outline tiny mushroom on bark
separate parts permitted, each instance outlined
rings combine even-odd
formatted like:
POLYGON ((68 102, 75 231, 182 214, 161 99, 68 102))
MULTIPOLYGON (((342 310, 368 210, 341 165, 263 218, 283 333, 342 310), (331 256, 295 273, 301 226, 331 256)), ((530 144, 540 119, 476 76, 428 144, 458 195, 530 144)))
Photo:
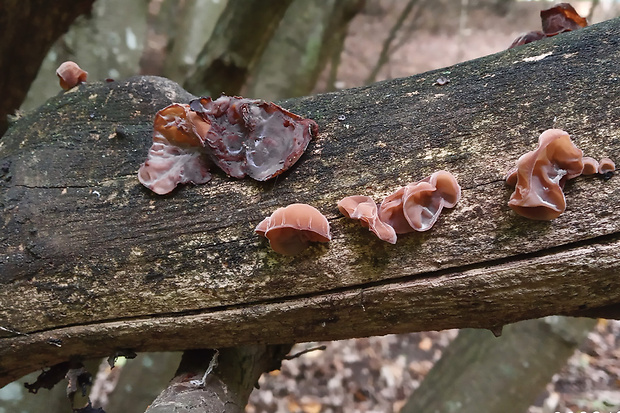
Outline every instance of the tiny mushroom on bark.
POLYGON ((615 170, 615 163, 609 158, 602 158, 599 163, 598 173, 602 174, 607 176, 608 174, 611 178, 611 175, 615 170))
POLYGON ((582 160, 583 166, 582 175, 590 175, 597 174, 599 170, 599 162, 595 159, 591 157, 583 157, 582 160))
POLYGON ((279 208, 271 215, 259 223, 255 230, 257 234, 264 236, 269 239, 270 245, 273 250, 284 255, 294 255, 298 254, 308 247, 310 242, 329 242, 331 239, 329 223, 326 218, 315 208, 309 205, 296 203, 283 208, 279 208))
POLYGON ((70 89, 81 83, 86 82, 88 73, 80 68, 75 62, 71 61, 65 61, 60 65, 56 71, 56 73, 59 79, 61 87, 66 90, 70 89))
POLYGON ((508 204, 516 213, 528 218, 538 220, 551 220, 558 217, 566 208, 565 196, 562 190, 566 180, 579 176, 583 172, 582 151, 573 144, 567 132, 557 129, 549 129, 540 135, 538 148, 521 156, 517 162, 517 175, 516 186, 508 204))
POLYGON ((385 223, 379 219, 377 206, 374 200, 368 196, 355 195, 346 197, 338 202, 338 208, 342 214, 351 219, 359 219, 362 225, 369 228, 379 238, 392 244, 396 244, 397 236, 393 227, 385 223))

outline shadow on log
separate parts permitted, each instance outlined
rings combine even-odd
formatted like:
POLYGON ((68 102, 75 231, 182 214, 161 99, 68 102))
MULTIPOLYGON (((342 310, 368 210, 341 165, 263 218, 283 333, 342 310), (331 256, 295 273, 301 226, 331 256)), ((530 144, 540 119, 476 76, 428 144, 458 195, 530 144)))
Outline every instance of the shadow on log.
POLYGON ((138 77, 115 83, 91 83, 61 94, 14 124, 0 143, 0 386, 31 371, 72 358, 107 356, 119 349, 155 351, 338 339, 393 333, 471 327, 495 329, 507 323, 554 314, 606 314, 596 309, 620 304, 620 181, 581 177, 566 184, 567 212, 552 222, 534 222, 514 215, 506 205, 510 192, 501 179, 520 155, 534 148, 540 131, 553 127, 567 130, 587 156, 620 158, 620 77, 620 20, 615 20, 437 71, 349 90, 279 102, 287 109, 318 121, 321 132, 291 172, 265 183, 231 179, 216 171, 213 181, 201 186, 184 186, 168 196, 157 196, 138 184, 136 172, 150 145, 154 112, 174 101, 185 102, 192 97, 177 85, 162 78, 138 77), (378 200, 402 185, 428 175, 439 168, 453 172, 463 188, 463 198, 454 210, 444 214, 431 232, 403 235, 395 246, 377 240, 370 232, 338 214, 336 202, 345 196, 364 192, 378 200), (326 214, 332 225, 333 241, 292 257, 278 256, 252 230, 273 209, 294 202, 308 202, 326 214), (435 85, 441 75, 451 80, 444 86, 435 85))

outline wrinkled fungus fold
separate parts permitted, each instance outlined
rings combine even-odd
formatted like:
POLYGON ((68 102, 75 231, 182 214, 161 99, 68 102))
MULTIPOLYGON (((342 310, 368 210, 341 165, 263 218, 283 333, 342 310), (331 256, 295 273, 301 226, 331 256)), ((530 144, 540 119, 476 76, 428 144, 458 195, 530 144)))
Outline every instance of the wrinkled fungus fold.
POLYGON ((188 104, 174 103, 158 112, 154 121, 153 143, 145 163, 141 165, 138 175, 140 182, 158 194, 165 194, 171 191, 180 183, 202 184, 210 180, 209 159, 230 176, 240 178, 247 176, 260 181, 271 179, 290 168, 303 154, 309 142, 318 132, 318 126, 313 120, 305 119, 278 106, 273 103, 236 97, 223 96, 214 101, 209 98, 194 99, 188 104))
POLYGON ((567 132, 557 129, 549 129, 541 134, 538 141, 538 148, 521 156, 517 162, 516 187, 510 198, 508 205, 518 214, 531 219, 540 220, 551 220, 558 217, 567 208, 563 190, 566 180, 579 176, 583 170, 582 151, 574 145, 567 132))
POLYGON ((210 127, 199 119, 192 122, 192 113, 189 109, 189 105, 179 104, 172 104, 156 113, 154 124, 153 142, 148 154, 147 160, 142 164, 138 172, 139 181, 154 192, 161 195, 171 192, 180 183, 188 183, 201 184, 211 180, 208 164, 208 160, 202 149, 203 145, 198 131, 204 132, 210 127))
POLYGON ((229 175, 241 179, 247 175, 256 180, 263 181, 270 179, 290 168, 302 155, 311 139, 318 133, 318 126, 313 120, 305 119, 270 102, 243 98, 223 96, 215 100, 208 98, 196 99, 190 102, 190 108, 210 124, 211 128, 203 138, 210 149, 209 154, 212 160, 229 175))
POLYGON ((444 207, 450 208, 454 207, 461 197, 461 189, 455 177, 449 172, 441 170, 420 181, 406 185, 385 198, 377 210, 376 205, 370 197, 358 195, 344 198, 337 204, 340 210, 346 217, 358 219, 381 239, 394 244, 398 235, 415 231, 427 231, 435 224, 444 207))
POLYGON ((360 220, 362 226, 367 227, 379 238, 392 244, 396 244, 397 236, 393 227, 380 220, 378 214, 378 208, 374 200, 370 196, 355 195, 343 198, 338 204, 339 211, 348 218, 360 220))
POLYGON ((268 217, 259 223, 255 229, 256 233, 265 237, 269 240, 271 248, 276 252, 285 255, 295 255, 300 253, 309 246, 310 242, 329 242, 331 237, 329 224, 325 216, 320 213, 317 209, 309 205, 296 203, 283 208, 278 208, 268 217))
POLYGON ((405 233, 415 231, 428 231, 435 223, 444 207, 450 208, 454 207, 461 197, 461 189, 453 175, 446 171, 441 170, 418 182, 409 184, 387 197, 382 203, 379 209, 379 216, 381 220, 393 226, 397 233, 405 233))

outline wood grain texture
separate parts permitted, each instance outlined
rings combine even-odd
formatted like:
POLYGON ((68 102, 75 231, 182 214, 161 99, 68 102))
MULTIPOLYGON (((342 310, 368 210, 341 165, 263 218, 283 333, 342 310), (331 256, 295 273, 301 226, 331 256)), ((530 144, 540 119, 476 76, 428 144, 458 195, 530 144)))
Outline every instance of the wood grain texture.
POLYGON ((127 347, 139 351, 221 347, 245 344, 337 339, 402 332, 464 327, 496 328, 511 322, 553 314, 573 314, 620 303, 620 218, 620 178, 579 177, 566 185, 567 211, 553 222, 535 222, 516 216, 506 205, 511 192, 501 179, 521 154, 534 148, 539 134, 550 127, 565 128, 588 156, 620 159, 620 20, 616 20, 445 69, 340 92, 284 101, 283 107, 318 121, 321 133, 290 172, 267 183, 231 179, 216 171, 213 181, 201 186, 185 186, 162 198, 139 185, 135 174, 150 145, 152 118, 157 110, 173 101, 185 101, 191 97, 177 85, 162 78, 140 77, 117 83, 92 83, 59 95, 13 125, 0 144, 0 284, 0 385, 34 369, 76 356, 94 357, 127 347), (339 214, 335 203, 345 195, 368 194, 378 201, 403 184, 423 178, 439 168, 453 172, 463 187, 463 199, 452 211, 444 212, 431 232, 403 235, 394 246, 377 240, 370 232, 339 214), (278 256, 252 230, 273 209, 294 202, 310 202, 330 219, 334 240, 328 245, 318 245, 295 257, 278 256), (439 75, 451 78, 445 87, 434 84, 439 75))

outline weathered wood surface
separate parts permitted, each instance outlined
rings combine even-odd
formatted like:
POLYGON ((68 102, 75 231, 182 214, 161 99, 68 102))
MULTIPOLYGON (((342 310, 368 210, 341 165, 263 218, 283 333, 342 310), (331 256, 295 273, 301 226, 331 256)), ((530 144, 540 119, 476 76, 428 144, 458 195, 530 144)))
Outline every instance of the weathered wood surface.
POLYGON ((501 179, 521 154, 534 148, 540 131, 554 126, 568 130, 587 155, 620 160, 620 19, 442 70, 350 90, 286 101, 283 106, 317 121, 322 131, 292 171, 268 183, 231 179, 216 171, 213 181, 203 186, 186 186, 163 198, 140 186, 135 174, 150 145, 152 119, 155 111, 173 101, 187 101, 189 94, 162 78, 134 78, 124 82, 88 84, 49 100, 36 112, 17 122, 0 142, 0 284, 0 385, 34 369, 75 356, 102 356, 121 348, 152 351, 344 338, 456 327, 496 328, 511 322, 553 314, 570 314, 620 304, 620 178, 579 177, 567 185, 568 210, 553 222, 533 222, 517 216, 505 206, 511 192, 501 179), (463 188, 463 198, 454 210, 443 215, 431 232, 401 236, 395 246, 377 240, 370 232, 337 213, 336 202, 345 195, 364 193, 379 199, 407 182, 420 179, 441 168, 455 173, 463 188), (334 240, 328 245, 318 245, 295 257, 278 256, 253 231, 254 226, 275 208, 294 202, 309 202, 330 218, 334 240), (440 75, 451 78, 446 86, 433 85, 440 75))

